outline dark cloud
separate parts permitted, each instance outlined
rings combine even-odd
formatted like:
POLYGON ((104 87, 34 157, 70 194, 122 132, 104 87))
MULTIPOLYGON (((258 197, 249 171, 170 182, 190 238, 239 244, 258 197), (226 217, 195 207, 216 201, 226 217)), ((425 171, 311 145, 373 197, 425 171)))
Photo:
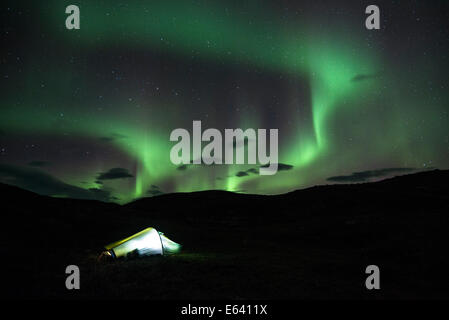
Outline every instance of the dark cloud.
POLYGON ((100 137, 99 139, 102 141, 107 142, 111 142, 116 140, 123 139, 127 138, 127 136, 121 134, 115 133, 112 134, 108 136, 100 137))
MULTIPOLYGON (((294 167, 291 165, 282 163, 278 163, 277 171, 285 171, 290 170, 294 167)), ((266 165, 262 165, 261 168, 266 168, 270 167, 270 164, 264 164, 266 165)))
MULTIPOLYGON (((247 176, 250 174, 259 174, 259 168, 251 168, 245 171, 241 171, 236 174, 237 177, 242 177, 247 176)), ((284 171, 292 169, 293 167, 294 166, 282 163, 278 163, 278 167, 277 171, 284 171)), ((271 165, 269 164, 265 164, 267 165, 262 165, 259 167, 263 168, 267 168, 271 165)))
POLYGON ((251 168, 245 171, 248 173, 257 174, 259 173, 259 170, 256 168, 251 168))
POLYGON ((288 164, 278 163, 278 171, 285 171, 290 170, 294 167, 293 166, 288 164))
POLYGON ((236 173, 237 178, 238 177, 241 177, 248 176, 248 173, 247 173, 243 171, 240 171, 236 173))
POLYGON ((118 200, 118 198, 110 196, 110 192, 103 189, 95 188, 89 188, 88 190, 92 193, 94 194, 94 199, 107 199, 107 201, 116 200, 118 200))
POLYGON ((148 192, 147 193, 153 196, 158 195, 165 194, 161 191, 156 189, 152 190, 148 190, 148 192))
POLYGON ((355 172, 350 175, 342 176, 335 176, 327 178, 327 181, 338 182, 362 182, 366 181, 370 179, 382 177, 392 174, 397 173, 402 173, 409 172, 417 170, 413 168, 385 168, 383 169, 371 170, 367 171, 355 172))
POLYGON ((41 161, 37 160, 36 161, 32 161, 28 163, 29 166, 40 167, 44 167, 50 165, 50 162, 45 161, 41 161))
POLYGON ((43 195, 83 199, 87 199, 105 201, 111 201, 110 192, 105 190, 92 188, 93 189, 85 189, 68 184, 58 179, 47 173, 34 168, 16 166, 12 165, 0 164, 0 182, 16 186, 43 195))
POLYGON ((113 168, 109 170, 109 171, 101 173, 99 175, 97 178, 97 180, 110 180, 115 179, 130 178, 134 176, 130 174, 127 169, 123 168, 113 168))
POLYGON ((150 191, 149 189, 147 192, 147 194, 149 194, 153 196, 162 194, 165 193, 161 191, 159 187, 155 185, 151 185, 150 191))
POLYGON ((350 80, 353 82, 358 82, 373 79, 380 77, 380 75, 378 74, 359 74, 355 76, 350 80))

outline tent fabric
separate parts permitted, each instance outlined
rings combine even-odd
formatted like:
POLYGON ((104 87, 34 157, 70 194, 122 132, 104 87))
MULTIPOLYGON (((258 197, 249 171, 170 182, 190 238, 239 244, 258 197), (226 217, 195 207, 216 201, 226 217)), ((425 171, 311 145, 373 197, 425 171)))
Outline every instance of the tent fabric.
POLYGON ((163 233, 157 231, 155 228, 149 227, 127 238, 115 242, 105 246, 105 248, 114 258, 127 257, 131 255, 137 256, 160 255, 178 252, 180 248, 180 245, 166 237, 163 233))

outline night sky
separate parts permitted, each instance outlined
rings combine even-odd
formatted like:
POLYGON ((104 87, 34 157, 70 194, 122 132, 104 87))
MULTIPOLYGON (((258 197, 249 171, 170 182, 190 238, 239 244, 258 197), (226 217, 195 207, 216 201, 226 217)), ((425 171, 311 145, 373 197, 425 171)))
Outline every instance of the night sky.
MULTIPOLYGON (((26 1, 2 2, 1 19, 0 181, 46 195, 102 200, 125 203, 137 198, 169 193, 217 189, 245 193, 278 194, 319 184, 361 182, 432 168, 447 169, 449 165, 449 13, 447 1, 193 1, 26 1), (262 176, 257 173, 258 165, 175 165, 170 162, 170 132, 178 127, 191 131, 193 120, 201 120, 203 128, 279 129, 279 170, 274 176, 262 176), (65 29, 65 7, 71 4, 79 5, 81 13, 81 30, 65 29), (381 30, 365 29, 365 9, 370 3, 380 6, 381 30)), ((236 142, 235 148, 245 147, 244 142, 236 142)))

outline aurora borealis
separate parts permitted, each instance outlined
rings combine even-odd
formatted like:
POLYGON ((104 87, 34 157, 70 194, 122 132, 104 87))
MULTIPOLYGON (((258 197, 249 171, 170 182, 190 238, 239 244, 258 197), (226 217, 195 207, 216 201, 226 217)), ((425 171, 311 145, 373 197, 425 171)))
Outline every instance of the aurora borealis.
MULTIPOLYGON (((100 1, 41 1, 34 3, 17 1, 3 5, 0 129, 0 181, 52 196, 90 198, 125 203, 137 198, 164 193, 219 189, 244 193, 276 194, 328 182, 328 178, 364 171, 393 173, 430 167, 449 168, 449 96, 448 92, 449 48, 448 8, 445 1, 393 3, 389 1, 377 1, 381 11, 381 30, 366 30, 365 25, 365 7, 371 3, 363 1, 251 1, 247 2, 185 1, 134 1, 129 3, 100 1), (175 166, 170 161, 170 132, 176 128, 190 129, 194 120, 200 120, 206 128, 274 128, 279 129, 279 172, 271 177, 254 174, 255 165, 197 165, 175 166), (77 4, 81 12, 81 30, 66 30, 65 25, 65 6, 77 4)), ((245 147, 243 142, 237 142, 235 148, 245 147)))

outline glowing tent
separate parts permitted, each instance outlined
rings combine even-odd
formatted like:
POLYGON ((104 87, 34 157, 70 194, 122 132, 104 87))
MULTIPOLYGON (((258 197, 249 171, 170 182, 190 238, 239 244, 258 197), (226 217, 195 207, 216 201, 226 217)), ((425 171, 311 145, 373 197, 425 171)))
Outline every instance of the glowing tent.
POLYGON ((135 256, 161 255, 179 252, 181 246, 177 243, 169 239, 162 233, 151 227, 147 228, 140 232, 122 240, 115 242, 105 246, 106 254, 115 258, 135 256))

